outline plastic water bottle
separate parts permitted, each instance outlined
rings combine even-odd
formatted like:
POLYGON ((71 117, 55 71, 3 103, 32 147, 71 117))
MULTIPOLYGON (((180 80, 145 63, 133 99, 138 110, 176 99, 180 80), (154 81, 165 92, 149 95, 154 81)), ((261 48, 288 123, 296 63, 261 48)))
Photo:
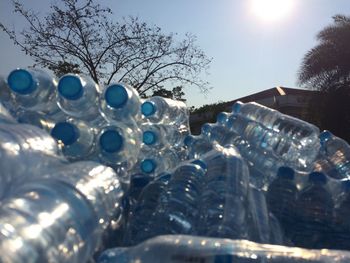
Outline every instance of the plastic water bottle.
POLYGON ((346 180, 340 182, 340 193, 336 196, 335 201, 334 218, 331 226, 332 228, 329 234, 328 239, 330 240, 330 244, 329 248, 333 249, 342 250, 350 250, 350 225, 349 221, 350 211, 350 182, 347 178, 346 180))
POLYGON ((80 163, 79 165, 75 164, 62 172, 53 173, 51 178, 36 179, 19 186, 9 199, 4 201, 0 214, 1 221, 0 232, 1 262, 86 262, 93 254, 100 244, 101 239, 104 228, 111 218, 111 212, 104 209, 112 209, 116 207, 122 194, 117 176, 112 169, 98 164, 80 163))
POLYGON ((250 186, 248 192, 248 217, 250 222, 249 235, 249 239, 253 241, 261 243, 266 243, 264 244, 270 243, 271 239, 270 235, 271 231, 275 231, 270 228, 269 211, 267 207, 267 204, 265 196, 265 192, 253 186, 250 186))
POLYGON ((103 94, 100 100, 101 106, 100 104, 102 114, 105 118, 110 121, 122 120, 126 120, 130 118, 135 118, 137 121, 140 117, 140 108, 141 102, 140 97, 137 90, 125 84, 119 83, 115 83, 117 84, 112 84, 106 87, 103 94))
POLYGON ((168 148, 166 148, 160 151, 147 152, 146 154, 141 154, 145 157, 144 158, 140 158, 139 165, 141 172, 148 174, 153 174, 151 175, 156 176, 161 173, 167 171, 169 171, 179 164, 181 161, 180 157, 176 151, 172 149, 168 148))
POLYGON ((309 174, 309 185, 304 188, 299 194, 297 200, 295 213, 296 219, 294 225, 294 231, 292 241, 295 245, 308 248, 314 248, 318 249, 327 247, 328 241, 328 237, 332 220, 332 215, 334 206, 331 194, 327 188, 327 178, 324 174, 317 172, 313 172, 309 174))
POLYGON ((50 133, 53 128, 56 124, 58 122, 62 121, 68 117, 61 111, 60 111, 55 114, 50 115, 40 112, 36 111, 24 110, 19 110, 17 114, 17 120, 19 123, 30 124, 40 128, 50 133))
POLYGON ((127 229, 127 237, 125 242, 129 245, 137 244, 153 236, 153 229, 155 226, 154 220, 155 218, 156 208, 158 207, 160 195, 163 193, 166 186, 165 182, 159 180, 155 180, 146 186, 141 193, 136 204, 132 210, 132 214, 130 217, 129 223, 127 229))
POLYGON ((211 143, 216 143, 222 146, 224 146, 228 144, 232 144, 234 141, 239 135, 236 133, 227 129, 223 124, 219 123, 209 124, 210 123, 206 123, 202 125, 201 129, 201 133, 204 137, 205 135, 211 143))
POLYGON ((12 93, 13 101, 17 106, 22 108, 37 111, 41 111, 47 113, 49 113, 57 110, 57 106, 54 102, 56 98, 56 91, 57 81, 51 75, 46 72, 42 70, 36 69, 16 69, 11 72, 8 77, 7 80, 8 85, 12 93))
POLYGON ((185 103, 181 101, 178 101, 158 96, 154 96, 149 98, 144 102, 142 103, 141 107, 141 111, 144 117, 150 121, 154 123, 158 123, 175 124, 177 125, 184 124, 188 127, 189 115, 188 110, 185 103))
POLYGON ((148 122, 141 125, 142 134, 143 138, 143 147, 151 148, 159 150, 163 148, 171 146, 172 147, 180 147, 183 143, 184 138, 189 134, 188 128, 182 127, 177 128, 172 125, 154 124, 148 122))
POLYGON ((59 122, 51 129, 51 136, 57 140, 60 144, 62 148, 62 152, 68 160, 73 161, 86 159, 94 152, 96 139, 95 133, 93 128, 87 123, 81 120, 73 118, 69 118, 65 121, 59 122))
POLYGON ((199 214, 200 197, 203 177, 204 177, 206 172, 203 168, 205 164, 201 165, 190 163, 186 163, 181 165, 174 171, 165 191, 160 197, 152 231, 153 236, 164 234, 196 234, 198 230, 197 227, 198 227, 197 223, 199 214))
POLYGON ((184 141, 184 145, 187 149, 188 153, 188 158, 191 159, 201 158, 202 154, 203 155, 214 148, 213 144, 209 141, 207 137, 202 135, 189 135, 185 137, 184 141))
POLYGON ((270 210, 279 221, 287 237, 291 237, 290 226, 294 225, 294 221, 295 219, 294 214, 296 210, 296 203, 298 192, 294 178, 294 170, 289 167, 279 167, 277 174, 277 178, 269 185, 268 190, 266 194, 266 198, 268 206, 269 212, 270 210))
POLYGON ((97 137, 97 154, 100 161, 108 165, 117 166, 121 165, 130 168, 136 163, 140 149, 141 139, 141 133, 136 124, 130 122, 126 124, 126 123, 119 122, 119 123, 112 124, 102 127, 97 137))
POLYGON ((253 102, 249 103, 244 103, 238 102, 233 105, 233 112, 234 114, 248 119, 253 121, 245 124, 246 128, 245 135, 251 135, 256 134, 250 139, 258 139, 262 146, 266 144, 270 145, 273 149, 274 147, 277 155, 285 155, 285 159, 287 160, 297 153, 299 164, 307 168, 310 166, 315 159, 319 149, 319 141, 318 137, 319 133, 319 129, 313 125, 296 118, 286 115, 274 110, 253 102), (259 125, 254 125, 254 122, 259 123, 259 125), (259 136, 258 138, 254 136, 259 136))
POLYGON ((313 250, 308 250, 299 248, 261 244, 244 240, 236 240, 180 235, 168 235, 153 238, 133 247, 118 247, 104 251, 98 259, 98 263, 138 262, 150 262, 154 263, 173 262, 197 262, 212 263, 231 262, 238 263, 275 262, 302 263, 311 262, 315 263, 328 262, 336 262, 345 263, 349 262, 350 258, 349 254, 345 251, 342 252, 329 250, 325 251, 313 250))
POLYGON ((201 229, 200 234, 205 236, 218 237, 237 239, 244 239, 248 237, 246 206, 247 200, 249 177, 248 167, 235 148, 233 146, 225 148, 218 147, 205 155, 202 158, 207 165, 207 173, 204 180, 203 190, 200 199, 200 224, 201 229))
POLYGON ((319 150, 319 142, 312 145, 305 146, 299 145, 299 142, 294 141, 293 136, 283 132, 279 132, 268 128, 257 122, 248 119, 239 115, 237 115, 232 117, 232 124, 229 128, 251 144, 258 148, 261 148, 280 159, 287 165, 301 171, 310 171, 319 150))
POLYGON ((331 176, 337 179, 350 178, 350 145, 344 140, 334 135, 328 131, 323 131, 320 135, 322 157, 327 160, 330 165, 329 169, 322 167, 327 175, 331 176))
POLYGON ((68 115, 77 118, 92 122, 99 120, 100 115, 98 106, 99 104, 99 95, 101 92, 99 87, 90 77, 76 74, 66 74, 60 78, 57 89, 58 97, 57 102, 62 111, 63 111, 68 115))
POLYGON ((58 167, 67 162, 60 154, 59 149, 54 139, 44 131, 32 125, 18 124, 2 124, 0 126, 0 153, 1 157, 0 164, 1 168, 0 175, 1 180, 0 189, 0 197, 3 197, 5 193, 9 192, 11 188, 15 185, 31 178, 39 175, 49 167, 53 169, 58 167))

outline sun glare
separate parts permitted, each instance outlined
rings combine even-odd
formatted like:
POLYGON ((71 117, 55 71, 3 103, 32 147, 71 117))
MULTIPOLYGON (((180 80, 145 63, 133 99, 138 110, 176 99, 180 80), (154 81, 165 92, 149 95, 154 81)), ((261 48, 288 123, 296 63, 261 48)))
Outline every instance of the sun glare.
POLYGON ((293 8, 293 4, 295 0, 251 0, 252 8, 253 13, 258 17, 263 20, 266 21, 275 21, 280 20, 284 18, 290 14, 293 8))

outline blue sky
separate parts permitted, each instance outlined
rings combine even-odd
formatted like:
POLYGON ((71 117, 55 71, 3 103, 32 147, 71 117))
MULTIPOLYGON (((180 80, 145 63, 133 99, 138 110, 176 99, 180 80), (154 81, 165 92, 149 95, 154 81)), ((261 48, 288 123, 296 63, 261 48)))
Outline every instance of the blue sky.
MULTIPOLYGON (((147 22, 161 27, 164 32, 177 32, 180 39, 187 31, 197 35, 197 44, 208 56, 214 58, 209 71, 210 75, 204 77, 214 88, 205 96, 194 88, 186 88, 186 94, 187 104, 197 106, 218 102, 231 100, 276 86, 296 87, 297 72, 304 54, 316 44, 316 34, 324 27, 332 22, 332 16, 336 14, 350 15, 350 0, 292 0, 293 6, 288 13, 278 20, 268 22, 255 15, 252 11, 254 0, 176 0, 172 1, 158 0, 122 0, 113 1, 101 0, 101 4, 109 6, 114 13, 115 20, 122 16, 135 15, 147 22)), ((0 74, 5 75, 12 69, 18 67, 24 67, 32 64, 32 60, 15 47, 4 33, 0 31, 0 74)), ((0 0, 0 19, 6 23, 21 28, 23 21, 12 14, 10 0, 0 0)), ((42 0, 25 1, 27 7, 29 2, 33 9, 44 14, 48 9, 50 1, 42 0)))

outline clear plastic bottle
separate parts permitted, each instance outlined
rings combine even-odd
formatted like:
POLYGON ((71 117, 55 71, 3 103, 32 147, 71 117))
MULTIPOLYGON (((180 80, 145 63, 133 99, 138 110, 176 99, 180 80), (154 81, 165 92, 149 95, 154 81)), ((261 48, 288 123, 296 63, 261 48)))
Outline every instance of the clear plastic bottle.
POLYGON ((12 94, 14 104, 18 107, 30 110, 41 111, 47 113, 53 112, 57 110, 57 106, 54 102, 56 99, 56 90, 57 82, 55 78, 45 71, 38 69, 19 69, 14 70, 8 75, 7 82, 12 94))
POLYGON ((336 179, 350 178, 350 145, 344 140, 334 135, 328 131, 324 131, 320 134, 321 148, 321 157, 328 161, 329 167, 321 166, 322 172, 324 172, 328 175, 333 177, 336 179))
POLYGON ((266 200, 265 196, 265 192, 251 185, 248 190, 248 212, 247 210, 248 218, 248 222, 250 222, 249 226, 249 240, 250 240, 264 244, 269 244, 271 240, 270 234, 272 230, 270 227, 269 218, 269 214, 266 200))
POLYGON ((170 148, 165 148, 160 151, 157 151, 147 152, 147 154, 143 154, 144 158, 140 158, 139 167, 142 172, 148 174, 152 174, 154 177, 163 172, 168 171, 169 171, 179 164, 181 161, 180 157, 175 150, 174 150, 170 148))
POLYGON ((202 186, 202 181, 206 171, 200 165, 191 163, 186 163, 177 167, 173 173, 165 191, 159 198, 159 203, 155 217, 152 233, 153 236, 164 234, 196 234, 198 230, 197 227, 198 227, 197 223, 199 214, 200 197, 202 186))
POLYGON ((138 121, 140 117, 140 110, 141 100, 137 90, 125 84, 119 83, 115 83, 117 84, 112 84, 106 87, 101 97, 100 102, 101 113, 107 120, 112 121, 116 121, 125 120, 133 118, 138 121))
POLYGON ((294 169, 307 172, 310 172, 319 150, 319 139, 312 144, 308 145, 301 145, 293 136, 283 132, 267 128, 260 123, 248 119, 240 115, 232 116, 232 121, 229 128, 230 130, 235 132, 251 144, 263 149, 269 153, 269 155, 273 155, 294 169))
POLYGON ((158 180, 154 180, 144 188, 140 195, 136 204, 132 211, 127 229, 127 237, 125 241, 127 245, 134 245, 139 243, 153 236, 153 229, 155 226, 154 218, 155 219, 156 208, 158 207, 160 194, 161 196, 166 186, 165 182, 158 180))
POLYGON ((189 118, 189 113, 185 103, 181 101, 178 101, 158 96, 153 96, 144 101, 141 106, 141 111, 144 117, 150 121, 154 123, 161 123, 181 125, 182 124, 188 126, 189 118))
POLYGON ((187 149, 188 153, 188 159, 192 159, 201 158, 201 156, 205 154, 209 151, 213 149, 213 144, 209 141, 207 137, 202 135, 189 135, 185 137, 184 141, 184 145, 187 149))
POLYGON ((224 146, 228 144, 232 144, 238 135, 238 134, 232 131, 228 130, 225 126, 220 123, 216 123, 212 124, 208 123, 206 123, 202 125, 201 129, 201 133, 204 137, 205 135, 211 143, 216 143, 222 146, 224 146))
POLYGON ((277 178, 269 185, 266 197, 268 208, 280 222, 281 226, 285 233, 286 237, 290 237, 291 235, 290 226, 294 225, 294 221, 295 219, 294 215, 296 208, 296 203, 298 192, 294 178, 294 170, 289 167, 279 167, 277 174, 277 178))
POLYGON ((62 111, 68 115, 73 117, 82 119, 86 121, 93 122, 102 119, 100 115, 98 106, 99 104, 99 100, 100 88, 90 77, 76 74, 66 74, 59 79, 57 90, 58 96, 57 102, 62 111))
POLYGON ((97 150, 96 154, 97 154, 100 161, 108 165, 117 166, 121 165, 127 167, 127 169, 131 168, 136 162, 139 154, 141 142, 141 133, 136 124, 131 122, 127 123, 118 122, 109 124, 104 127, 101 127, 97 137, 97 150))
POLYGON ((65 156, 68 160, 73 161, 87 159, 94 152, 95 148, 95 142, 96 138, 94 129, 87 123, 82 120, 77 119, 73 118, 69 118, 64 121, 56 123, 54 127, 51 130, 51 136, 57 140, 62 147, 62 151, 65 156))
POLYGON ((48 168, 56 168, 67 162, 60 154, 60 151, 54 139, 44 131, 32 125, 20 124, 2 124, 0 126, 0 151, 1 159, 0 164, 1 168, 0 175, 1 180, 0 189, 0 197, 3 197, 5 193, 9 192, 12 187, 17 184, 39 175, 48 168))
POLYGON ((207 166, 207 172, 204 178, 202 193, 199 200, 200 204, 200 218, 199 225, 201 229, 200 234, 206 236, 239 239, 244 239, 248 238, 248 232, 246 207, 248 195, 249 173, 248 168, 245 162, 234 147, 232 146, 226 148, 218 147, 202 157, 207 166))
POLYGON ((13 192, 11 197, 5 200, 0 211, 1 225, 0 238, 1 262, 87 262, 91 257, 100 244, 104 226, 109 222, 111 213, 104 209, 112 209, 116 207, 122 194, 117 176, 112 169, 98 164, 80 163, 79 165, 75 164, 64 170, 57 173, 52 171, 50 178, 43 178, 32 180, 20 186, 13 192))
POLYGON ((176 127, 172 125, 154 124, 148 122, 141 125, 140 128, 143 133, 143 147, 151 148, 159 150, 163 148, 171 146, 172 147, 180 147, 183 143, 184 138, 188 135, 188 130, 184 127, 176 127))
POLYGON ((328 238, 330 230, 330 226, 332 221, 332 215, 334 206, 332 196, 327 187, 327 178, 323 173, 315 172, 309 173, 309 185, 302 189, 298 196, 295 207, 296 209, 294 214, 296 218, 293 228, 292 242, 297 246, 308 248, 313 248, 317 249, 326 248, 328 243, 328 238))
POLYGON ((41 112, 35 111, 24 110, 20 110, 17 114, 17 119, 19 123, 21 123, 30 124, 40 128, 50 133, 52 129, 56 124, 58 122, 62 121, 68 117, 61 111, 57 112, 56 114, 50 115, 41 112))

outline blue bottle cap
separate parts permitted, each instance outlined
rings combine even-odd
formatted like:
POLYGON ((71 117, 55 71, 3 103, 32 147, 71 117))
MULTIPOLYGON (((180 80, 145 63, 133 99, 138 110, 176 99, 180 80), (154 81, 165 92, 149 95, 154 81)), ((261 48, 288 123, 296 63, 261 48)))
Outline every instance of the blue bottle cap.
POLYGON ((227 121, 228 117, 228 113, 224 112, 220 112, 220 114, 219 112, 216 119, 217 123, 225 123, 227 121))
POLYGON ((11 90, 17 93, 24 95, 32 93, 36 88, 37 86, 30 72, 24 69, 16 69, 11 72, 8 77, 7 81, 9 86, 11 90))
POLYGON ((196 159, 190 162, 197 165, 199 165, 205 172, 207 169, 207 164, 205 163, 206 162, 200 159, 196 159))
POLYGON ((150 159, 146 159, 142 161, 140 167, 142 171, 143 172, 148 173, 153 173, 157 166, 155 162, 153 161, 155 160, 150 159))
POLYGON ((66 99, 71 100, 76 100, 82 97, 83 93, 83 86, 79 77, 74 75, 65 75, 59 80, 58 87, 58 93, 63 97, 66 99))
POLYGON ((187 147, 189 147, 192 143, 194 139, 192 135, 187 135, 184 139, 184 145, 187 147))
POLYGON ((107 152, 108 153, 113 153, 117 152, 121 150, 123 145, 123 138, 118 131, 112 129, 102 132, 104 133, 100 136, 99 143, 103 151, 107 152))
POLYGON ((76 126, 70 123, 66 122, 58 122, 51 131, 51 135, 57 140, 58 140, 62 141, 64 145, 70 145, 77 141, 77 140, 79 137, 79 131, 76 126))
POLYGON ((147 117, 153 115, 156 111, 156 105, 152 102, 151 101, 148 101, 144 102, 141 106, 141 113, 145 116, 147 117))
POLYGON ((330 131, 324 130, 326 131, 321 132, 319 136, 321 145, 322 145, 330 139, 333 135, 330 131))
POLYGON ((212 127, 209 123, 204 123, 201 127, 201 134, 208 134, 210 131, 212 127))
POLYGON ((232 112, 235 113, 239 113, 243 104, 242 102, 238 101, 237 102, 233 104, 232 108, 232 112))
POLYGON ((132 187, 138 188, 142 188, 146 186, 151 180, 151 177, 147 175, 141 173, 139 174, 133 175, 131 178, 131 183, 132 187))
POLYGON ((285 166, 283 166, 278 169, 277 176, 281 178, 292 180, 294 179, 294 170, 292 168, 285 166))
POLYGON ((145 143, 147 145, 152 145, 156 143, 157 139, 157 138, 156 134, 152 131, 146 131, 144 132, 143 133, 143 143, 145 143))
POLYGON ((327 178, 323 173, 319 172, 311 172, 309 175, 309 182, 315 183, 326 184, 327 182, 327 178))
POLYGON ((110 107, 115 108, 120 108, 124 106, 127 103, 128 99, 128 94, 127 90, 123 85, 119 84, 115 84, 108 87, 107 88, 105 92, 105 98, 106 102, 110 107))

